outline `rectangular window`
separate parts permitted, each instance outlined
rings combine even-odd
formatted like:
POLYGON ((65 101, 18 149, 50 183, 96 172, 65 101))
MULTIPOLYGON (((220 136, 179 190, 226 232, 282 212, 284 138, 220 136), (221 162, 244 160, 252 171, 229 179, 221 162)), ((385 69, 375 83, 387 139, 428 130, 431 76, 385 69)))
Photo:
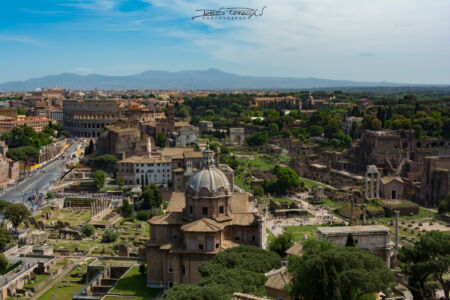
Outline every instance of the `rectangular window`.
POLYGON ((186 269, 184 263, 182 266, 182 275, 185 276, 186 276, 186 269))
POLYGON ((193 207, 191 206, 190 205, 189 210, 190 214, 194 213, 193 212, 193 207))
POLYGON ((199 250, 203 250, 203 244, 199 244, 199 250))
POLYGON ((224 206, 219 206, 219 214, 223 214, 224 212, 224 206))
POLYGON ((204 216, 208 215, 208 208, 207 207, 203 207, 203 209, 202 207, 203 215, 206 215, 204 216))
POLYGON ((172 273, 173 272, 172 263, 170 260, 168 263, 168 273, 172 273))

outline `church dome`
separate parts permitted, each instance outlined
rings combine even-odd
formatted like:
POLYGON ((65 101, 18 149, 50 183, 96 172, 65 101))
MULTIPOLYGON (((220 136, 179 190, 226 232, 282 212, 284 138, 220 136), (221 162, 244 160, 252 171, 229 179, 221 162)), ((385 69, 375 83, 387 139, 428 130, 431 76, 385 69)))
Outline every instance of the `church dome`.
POLYGON ((202 195, 209 194, 231 194, 231 186, 225 174, 214 165, 213 152, 209 149, 204 152, 204 164, 202 168, 190 177, 187 186, 186 193, 191 194, 197 195, 202 194, 202 195))

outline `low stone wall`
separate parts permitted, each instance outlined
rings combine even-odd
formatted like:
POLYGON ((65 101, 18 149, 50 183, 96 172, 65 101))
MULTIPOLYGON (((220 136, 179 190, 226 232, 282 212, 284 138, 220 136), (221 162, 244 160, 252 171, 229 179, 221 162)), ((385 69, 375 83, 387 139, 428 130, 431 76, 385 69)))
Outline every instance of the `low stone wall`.
POLYGON ((380 205, 382 206, 385 212, 386 217, 394 217, 395 215, 395 211, 399 211, 400 212, 400 216, 407 216, 414 215, 418 214, 420 209, 419 205, 409 201, 399 200, 384 200, 386 201, 382 201, 380 205))

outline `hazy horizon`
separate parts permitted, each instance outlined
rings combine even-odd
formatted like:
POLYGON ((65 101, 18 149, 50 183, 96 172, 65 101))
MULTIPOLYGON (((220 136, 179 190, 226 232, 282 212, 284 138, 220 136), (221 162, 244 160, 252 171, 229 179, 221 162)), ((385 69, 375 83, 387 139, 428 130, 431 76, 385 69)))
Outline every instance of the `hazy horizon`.
POLYGON ((246 76, 312 78, 374 82, 388 82, 414 84, 450 84, 450 1, 442 0, 427 1, 413 0, 379 1, 359 0, 243 0, 238 2, 195 0, 64 0, 56 2, 49 0, 26 0, 22 1, 3 1, 0 5, 0 68, 0 82, 21 81, 44 76, 71 73, 83 75, 96 74, 115 76, 138 74, 148 70, 158 70, 174 72, 215 68, 230 73, 246 76), (219 10, 219 8, 240 7, 255 9, 255 17, 234 20, 191 18, 200 14, 199 9, 219 10))

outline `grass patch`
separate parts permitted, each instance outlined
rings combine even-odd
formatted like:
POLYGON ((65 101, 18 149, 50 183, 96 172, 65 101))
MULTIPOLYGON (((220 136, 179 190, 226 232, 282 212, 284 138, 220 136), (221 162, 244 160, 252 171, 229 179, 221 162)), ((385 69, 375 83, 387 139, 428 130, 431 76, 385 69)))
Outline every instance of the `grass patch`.
POLYGON ((85 284, 82 280, 81 274, 84 274, 86 271, 86 265, 78 265, 58 283, 57 283, 40 297, 39 296, 39 300, 45 300, 66 299, 70 299, 74 296, 83 288, 85 284))
POLYGON ((305 187, 314 186, 322 186, 324 188, 327 186, 323 184, 321 184, 306 178, 300 177, 300 183, 303 183, 305 187))
POLYGON ((35 286, 47 279, 50 276, 47 274, 37 274, 36 276, 36 280, 35 280, 32 282, 26 285, 26 287, 30 287, 30 288, 35 286))
MULTIPOLYGON (((158 294, 159 290, 146 287, 146 278, 140 274, 138 266, 134 266, 122 277, 114 288, 110 293, 126 294, 133 295, 137 296, 132 299, 140 300, 150 300, 154 298, 158 294)), ((106 299, 111 299, 110 297, 106 299)))
POLYGON ((273 197, 271 197, 272 200, 279 203, 285 202, 289 203, 296 202, 296 200, 287 198, 273 197))
POLYGON ((293 235, 295 243, 296 242, 303 239, 305 235, 309 238, 315 238, 316 234, 316 228, 325 226, 327 225, 306 225, 302 226, 286 226, 285 228, 287 232, 291 232, 293 235))

